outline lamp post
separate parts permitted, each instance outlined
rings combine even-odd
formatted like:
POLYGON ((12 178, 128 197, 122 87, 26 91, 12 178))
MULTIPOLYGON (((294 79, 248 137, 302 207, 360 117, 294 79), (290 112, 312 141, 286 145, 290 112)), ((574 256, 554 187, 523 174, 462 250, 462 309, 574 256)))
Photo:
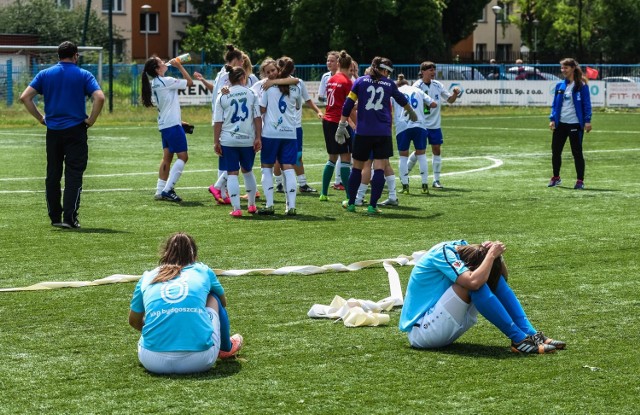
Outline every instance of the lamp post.
POLYGON ((538 19, 537 18, 533 20, 534 32, 534 63, 537 63, 537 41, 538 43, 537 35, 537 31, 539 23, 540 23, 538 19))
POLYGON ((140 7, 145 15, 145 56, 144 60, 145 60, 149 57, 148 48, 148 43, 149 23, 150 25, 149 17, 149 13, 148 11, 153 7, 147 4, 145 4, 140 7))
POLYGON ((499 13, 502 11, 502 7, 496 5, 492 7, 495 16, 494 33, 494 53, 496 59, 497 57, 497 37, 498 17, 499 13))

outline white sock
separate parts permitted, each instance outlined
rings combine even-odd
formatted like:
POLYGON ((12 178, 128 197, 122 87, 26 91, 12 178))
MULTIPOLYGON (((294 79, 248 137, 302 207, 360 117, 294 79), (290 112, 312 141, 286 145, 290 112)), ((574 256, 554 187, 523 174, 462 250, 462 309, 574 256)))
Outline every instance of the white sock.
POLYGON ((411 153, 408 159, 408 171, 410 172, 413 168, 415 165, 417 161, 417 158, 414 150, 414 152, 411 153))
POLYGON ((256 195, 257 187, 256 179, 252 170, 248 172, 243 174, 245 186, 245 190, 248 196, 248 206, 255 206, 256 195))
POLYGON ((434 179, 434 181, 439 181, 441 171, 441 167, 442 161, 441 156, 437 155, 433 155, 432 160, 432 164, 434 179))
POLYGON ((341 161, 339 157, 335 164, 335 180, 334 184, 337 185, 341 184, 342 182, 340 173, 341 165, 341 161))
POLYGON ((272 207, 274 202, 274 198, 273 191, 274 193, 273 176, 273 168, 261 168, 262 173, 262 177, 261 182, 266 202, 266 207, 272 207))
POLYGON ((166 184, 166 181, 159 178, 158 177, 156 191, 156 195, 160 195, 164 188, 166 184))
POLYGON ((240 209, 240 189, 238 177, 237 175, 228 175, 227 180, 227 185, 229 196, 234 211, 240 209))
POLYGON ((301 187, 307 185, 307 181, 306 176, 305 174, 301 174, 297 176, 298 187, 299 186, 301 187))
POLYGON ((178 158, 173 165, 170 170, 169 177, 167 181, 163 190, 164 192, 168 192, 173 189, 174 189, 175 185, 181 176, 185 165, 185 162, 178 158))
POLYGON ((420 170, 421 180, 423 184, 427 184, 428 182, 428 161, 425 153, 417 156, 417 158, 419 165, 420 170))
POLYGON ((397 200, 396 187, 396 177, 395 175, 391 175, 389 176, 385 176, 385 180, 388 188, 388 198, 392 200, 397 200))
POLYGON ((366 184, 361 183, 359 186, 356 198, 356 202, 360 202, 362 203, 364 199, 364 197, 368 188, 368 185, 366 184))
POLYGON ((220 190, 222 198, 226 198, 228 196, 227 187, 227 181, 228 175, 227 171, 219 171, 219 175, 218 179, 214 185, 214 187, 215 187, 220 190))
POLYGON ((288 169, 283 171, 283 174, 285 178, 285 188, 287 204, 287 209, 296 208, 296 193, 297 193, 296 189, 295 170, 293 169, 288 169))
POLYGON ((406 156, 399 156, 399 172, 401 180, 402 185, 408 185, 409 183, 409 172, 407 162, 408 164, 408 157, 406 156))

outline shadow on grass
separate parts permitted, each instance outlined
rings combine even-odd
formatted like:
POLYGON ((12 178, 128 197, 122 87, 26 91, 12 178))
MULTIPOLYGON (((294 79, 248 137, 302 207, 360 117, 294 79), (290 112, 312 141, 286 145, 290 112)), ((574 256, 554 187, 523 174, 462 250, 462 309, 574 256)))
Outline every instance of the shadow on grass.
POLYGON ((572 187, 566 186, 556 186, 559 188, 565 190, 578 192, 578 193, 582 192, 586 193, 593 192, 608 192, 615 193, 619 192, 621 191, 617 189, 613 189, 595 188, 590 187, 583 189, 579 190, 572 187))
POLYGON ((471 343, 454 343, 443 348, 433 349, 412 349, 419 352, 432 353, 439 353, 453 355, 468 356, 481 358, 496 359, 500 360, 522 356, 519 354, 510 352, 508 347, 503 346, 487 345, 471 343))
POLYGON ((239 361, 232 358, 233 359, 218 360, 213 368, 205 372, 200 373, 180 375, 181 374, 161 375, 146 371, 151 376, 160 378, 181 379, 208 380, 225 378, 237 374, 241 369, 241 365, 239 361))
POLYGON ((336 217, 326 216, 315 216, 307 214, 299 213, 295 216, 288 216, 283 213, 277 213, 273 215, 251 215, 243 216, 236 219, 245 220, 255 220, 262 221, 266 220, 271 221, 296 221, 303 222, 336 221, 336 217))
MULTIPOLYGON (((388 219, 413 219, 426 220, 435 219, 445 214, 441 213, 435 213, 427 216, 419 215, 404 213, 400 213, 396 211, 384 210, 382 214, 374 215, 370 215, 364 212, 361 214, 364 216, 368 216, 373 218, 388 219)), ((422 209, 412 208, 406 210, 424 211, 422 209)), ((393 210, 398 209, 397 207, 393 210)))
POLYGON ((53 229, 58 232, 69 233, 87 233, 106 234, 127 233, 127 234, 132 232, 127 231, 111 229, 103 228, 91 228, 83 227, 79 229, 53 229))

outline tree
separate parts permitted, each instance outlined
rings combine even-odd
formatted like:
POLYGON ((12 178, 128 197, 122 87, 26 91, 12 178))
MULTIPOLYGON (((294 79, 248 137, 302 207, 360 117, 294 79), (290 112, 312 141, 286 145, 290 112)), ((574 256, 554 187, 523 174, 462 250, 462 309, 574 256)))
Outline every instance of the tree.
POLYGON ((477 22, 482 13, 483 9, 491 0, 444 0, 444 9, 442 13, 442 32, 447 49, 471 35, 477 26, 477 22))
MULTIPOLYGON (((12 4, 0 9, 0 32, 38 35, 40 45, 58 45, 63 40, 68 40, 80 45, 84 22, 85 8, 81 6, 70 10, 62 7, 58 7, 55 3, 49 0, 32 0, 25 2, 19 0, 12 4)), ((109 47, 109 42, 107 22, 91 10, 88 23, 86 45, 109 47)), ((115 32, 114 37, 120 37, 115 32)))

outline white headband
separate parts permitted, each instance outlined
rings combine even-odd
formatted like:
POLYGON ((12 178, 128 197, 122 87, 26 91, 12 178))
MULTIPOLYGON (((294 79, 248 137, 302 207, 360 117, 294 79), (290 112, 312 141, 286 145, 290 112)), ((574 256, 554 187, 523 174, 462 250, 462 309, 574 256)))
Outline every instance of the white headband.
POLYGON ((380 64, 379 67, 388 71, 391 73, 393 72, 393 68, 390 67, 385 64, 380 64))

